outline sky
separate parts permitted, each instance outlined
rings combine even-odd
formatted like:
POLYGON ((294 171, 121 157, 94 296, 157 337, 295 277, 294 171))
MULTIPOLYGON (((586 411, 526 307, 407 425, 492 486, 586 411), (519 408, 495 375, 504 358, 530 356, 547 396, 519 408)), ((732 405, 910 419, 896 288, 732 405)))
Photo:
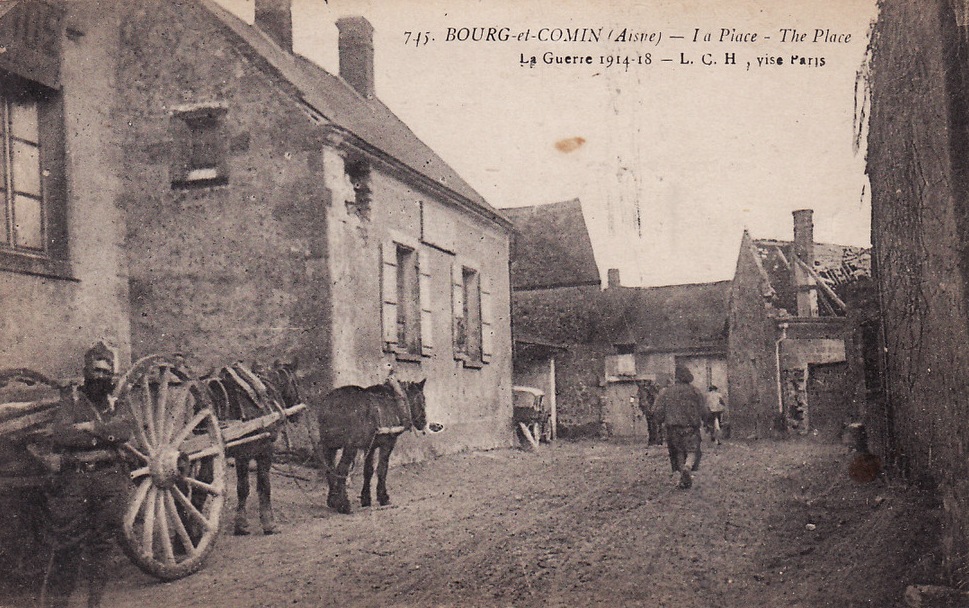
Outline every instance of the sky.
MULTIPOLYGON (((756 238, 792 239, 792 210, 814 208, 816 242, 868 246, 870 237, 870 211, 864 167, 864 136, 857 147, 859 109, 865 106, 855 81, 865 61, 870 24, 877 14, 875 0, 589 0, 450 0, 293 0, 294 50, 338 74, 336 18, 361 14, 374 25, 376 95, 492 205, 500 209, 580 198, 601 272, 618 267, 624 285, 662 285, 731 279, 744 228, 756 238), (448 28, 493 28, 513 36, 507 41, 448 40, 448 28), (545 54, 593 58, 593 65, 544 63, 545 54), (556 30, 579 28, 586 41, 550 41, 556 30), (622 30, 646 36, 646 41, 616 40, 622 30), (606 57, 631 58, 633 65, 605 65, 606 57), (535 56, 535 67, 521 64, 535 56)), ((253 0, 217 0, 251 23, 253 0)))

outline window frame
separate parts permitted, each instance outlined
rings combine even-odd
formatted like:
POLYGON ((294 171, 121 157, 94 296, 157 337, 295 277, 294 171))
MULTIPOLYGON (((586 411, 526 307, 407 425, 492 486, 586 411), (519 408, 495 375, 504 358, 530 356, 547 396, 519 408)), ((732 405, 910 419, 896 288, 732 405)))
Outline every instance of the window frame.
POLYGON ((63 98, 61 92, 11 74, 0 73, 0 104, 5 106, 0 115, 5 122, 0 140, 3 150, 0 160, 5 163, 3 180, 13 179, 10 173, 13 161, 9 154, 11 149, 10 138, 9 105, 11 99, 26 98, 34 102, 37 109, 37 136, 39 195, 31 198, 40 202, 41 239, 44 247, 38 249, 15 246, 12 192, 8 188, 9 181, 4 182, 3 194, 5 210, 2 220, 8 222, 4 240, 0 242, 0 270, 59 279, 75 280, 69 257, 67 196, 65 164, 65 146, 63 98))
POLYGON ((433 355, 433 340, 432 333, 433 316, 431 307, 430 266, 427 250, 420 246, 418 239, 394 232, 381 246, 381 309, 383 350, 394 354, 398 360, 418 362, 433 355), (401 252, 406 253, 403 265, 401 261, 401 252))
POLYGON ((183 109, 176 109, 171 112, 171 130, 173 141, 173 150, 170 171, 172 189, 184 189, 210 187, 227 185, 229 179, 228 162, 229 147, 227 138, 226 117, 228 110, 227 106, 217 104, 183 109), (195 164, 200 154, 213 157, 212 162, 201 165, 195 164), (207 148, 206 155, 199 152, 207 148))
POLYGON ((461 361, 464 367, 478 369, 491 361, 494 349, 494 321, 492 311, 492 295, 488 276, 484 271, 481 264, 469 259, 456 256, 452 263, 452 292, 453 342, 454 359, 461 361), (468 276, 475 277, 472 294, 477 301, 476 311, 469 306, 469 293, 468 276), (469 324, 468 312, 475 312, 476 316, 473 324, 469 324), (475 337, 474 342, 467 339, 472 333, 475 337))

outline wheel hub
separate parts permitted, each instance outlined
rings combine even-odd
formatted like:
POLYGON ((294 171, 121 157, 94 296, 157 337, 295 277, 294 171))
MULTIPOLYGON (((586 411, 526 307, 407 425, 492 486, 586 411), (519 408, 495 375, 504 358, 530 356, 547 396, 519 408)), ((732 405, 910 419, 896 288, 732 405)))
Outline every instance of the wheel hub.
POLYGON ((173 447, 169 447, 162 450, 152 462, 149 468, 155 486, 161 488, 168 488, 172 487, 188 468, 188 456, 173 447))

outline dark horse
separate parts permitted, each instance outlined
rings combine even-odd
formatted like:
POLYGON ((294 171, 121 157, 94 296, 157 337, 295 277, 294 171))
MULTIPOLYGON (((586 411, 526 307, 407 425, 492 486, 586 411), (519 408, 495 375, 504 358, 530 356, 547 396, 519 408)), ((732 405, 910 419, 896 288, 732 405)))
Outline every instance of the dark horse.
POLYGON ((386 483, 389 458, 399 436, 408 429, 424 430, 427 425, 425 407, 424 384, 423 380, 419 382, 399 382, 399 389, 395 388, 392 381, 368 387, 346 386, 331 391, 323 400, 318 414, 320 438, 319 449, 329 487, 327 505, 341 513, 350 513, 351 507, 346 491, 346 482, 358 451, 364 449, 364 477, 361 495, 361 506, 371 506, 371 484, 374 455, 379 447, 380 455, 377 470, 377 498, 380 505, 390 504, 386 483), (341 449, 342 453, 338 465, 335 456, 341 449))
POLYGON ((208 375, 202 379, 207 386, 219 420, 244 421, 274 413, 280 412, 279 420, 249 437, 247 442, 227 448, 226 455, 234 458, 237 477, 237 508, 234 527, 235 535, 246 535, 250 533, 246 510, 246 504, 250 491, 249 477, 250 461, 256 460, 256 487, 259 498, 260 522, 265 535, 277 532, 272 511, 270 472, 273 461, 275 443, 279 430, 287 421, 281 410, 302 403, 295 374, 296 364, 285 364, 277 361, 270 370, 256 365, 250 368, 240 363, 224 367, 208 375))

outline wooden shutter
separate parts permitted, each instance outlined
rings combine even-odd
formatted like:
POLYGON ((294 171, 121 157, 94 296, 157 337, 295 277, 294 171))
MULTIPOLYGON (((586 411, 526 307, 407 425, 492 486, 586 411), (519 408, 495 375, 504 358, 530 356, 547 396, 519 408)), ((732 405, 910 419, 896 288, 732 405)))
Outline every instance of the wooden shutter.
POLYGON ((433 352, 433 317, 431 305, 431 290, 430 261, 427 254, 417 253, 418 267, 420 318, 421 354, 430 358, 433 352))
POLYGON ((397 349, 398 335, 398 317, 397 308, 398 304, 397 281, 397 247, 393 241, 386 241, 382 246, 381 282, 382 316, 382 331, 385 350, 393 351, 397 349))
POLYGON ((490 276, 479 270, 481 318, 482 356, 482 362, 486 363, 490 361, 494 351, 494 324, 493 307, 490 276))
POLYGON ((452 306, 453 328, 453 339, 454 357, 457 359, 464 359, 466 347, 465 346, 466 339, 465 335, 464 300, 463 266, 457 259, 452 264, 452 306))

